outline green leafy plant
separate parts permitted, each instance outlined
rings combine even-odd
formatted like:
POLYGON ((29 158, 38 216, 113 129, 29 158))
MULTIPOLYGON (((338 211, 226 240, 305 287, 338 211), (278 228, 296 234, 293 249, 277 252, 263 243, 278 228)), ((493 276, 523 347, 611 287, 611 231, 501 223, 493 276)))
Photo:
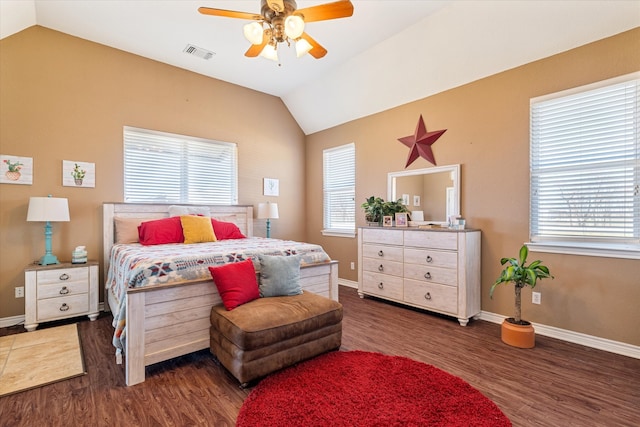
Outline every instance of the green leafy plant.
POLYGON ((84 179, 85 175, 86 175, 86 171, 82 169, 81 168, 77 163, 76 164, 75 162, 73 171, 71 173, 72 177, 79 180, 84 179))
POLYGON ((402 199, 395 201, 391 201, 385 202, 381 197, 370 196, 372 197, 367 198, 365 202, 360 206, 364 209, 366 222, 382 222, 383 216, 393 216, 399 212, 408 212, 406 206, 402 203, 402 199))
POLYGON ((5 159, 4 162, 7 165, 9 173, 10 172, 19 172, 23 165, 23 164, 18 161, 14 162, 12 162, 9 160, 5 159))
POLYGON ((533 289, 536 285, 537 281, 546 278, 553 278, 547 266, 543 265, 540 260, 533 261, 527 267, 526 262, 528 255, 528 247, 524 244, 519 251, 519 258, 501 258, 501 265, 508 264, 502 271, 500 276, 491 287, 490 292, 491 299, 494 291, 499 284, 506 283, 513 283, 515 287, 515 313, 512 323, 521 325, 530 323, 522 320, 521 315, 521 291, 523 287, 529 286, 533 289))

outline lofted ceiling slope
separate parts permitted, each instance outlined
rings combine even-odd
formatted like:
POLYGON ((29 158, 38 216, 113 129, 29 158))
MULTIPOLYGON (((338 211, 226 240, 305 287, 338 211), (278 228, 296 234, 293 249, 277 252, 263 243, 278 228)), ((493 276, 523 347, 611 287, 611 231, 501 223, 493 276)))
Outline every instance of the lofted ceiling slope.
MULTIPOLYGON (((215 1, 127 0, 0 0, 0 37, 4 38, 33 25, 39 25, 279 97, 283 100, 306 135, 382 111, 545 57, 640 26, 640 0, 496 0, 408 0, 353 0, 355 14, 349 18, 309 23, 305 30, 329 51, 320 61, 311 57, 295 58, 293 47, 279 46, 280 64, 261 58, 245 58, 244 53, 250 45, 242 35, 243 20, 201 15, 197 10, 200 6, 260 13, 260 0, 215 1), (205 60, 182 52, 188 43, 215 53, 211 59, 205 60)), ((299 9, 330 2, 297 0, 299 9)))

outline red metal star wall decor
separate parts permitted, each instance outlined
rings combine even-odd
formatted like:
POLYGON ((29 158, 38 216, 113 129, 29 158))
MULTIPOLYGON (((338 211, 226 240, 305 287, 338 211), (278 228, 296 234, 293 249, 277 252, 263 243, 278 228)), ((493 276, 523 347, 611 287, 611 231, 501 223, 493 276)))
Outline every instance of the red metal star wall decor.
POLYGON ((421 114, 419 119, 414 135, 404 137, 397 139, 410 148, 409 154, 407 159, 406 168, 420 156, 432 163, 433 165, 437 165, 431 147, 436 141, 446 130, 442 130, 427 132, 422 116, 421 114))

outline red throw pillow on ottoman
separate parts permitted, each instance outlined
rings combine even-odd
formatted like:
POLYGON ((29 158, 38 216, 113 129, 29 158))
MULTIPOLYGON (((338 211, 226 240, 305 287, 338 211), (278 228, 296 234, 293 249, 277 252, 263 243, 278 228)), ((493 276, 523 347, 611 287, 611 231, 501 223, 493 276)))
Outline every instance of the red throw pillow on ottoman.
POLYGON ((230 311, 238 306, 259 298, 259 292, 253 260, 249 259, 244 261, 227 264, 216 267, 208 267, 226 309, 230 311))

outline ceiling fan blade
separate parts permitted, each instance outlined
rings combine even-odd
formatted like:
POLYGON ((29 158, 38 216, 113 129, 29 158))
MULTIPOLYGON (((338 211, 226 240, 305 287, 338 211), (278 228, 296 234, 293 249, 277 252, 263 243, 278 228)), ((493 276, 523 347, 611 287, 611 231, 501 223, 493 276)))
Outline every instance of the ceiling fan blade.
POLYGON ((312 47, 308 53, 314 57, 314 58, 319 59, 323 57, 327 54, 327 50, 322 46, 314 39, 305 32, 301 36, 301 38, 307 41, 312 47))
POLYGON ((354 8, 352 3, 348 0, 335 1, 337 2, 323 4, 306 8, 296 10, 294 14, 302 14, 304 18, 305 23, 327 20, 348 17, 352 16, 354 8))
POLYGON ((253 20, 260 20, 264 18, 260 15, 253 13, 244 12, 213 8, 203 7, 199 7, 198 10, 201 14, 208 15, 225 17, 242 19, 253 20))
POLYGON ((268 30, 266 30, 263 35, 263 38, 262 43, 255 45, 251 45, 251 47, 245 52, 245 56, 250 57, 257 57, 261 53, 264 48, 269 42, 271 39, 271 32, 268 30))

